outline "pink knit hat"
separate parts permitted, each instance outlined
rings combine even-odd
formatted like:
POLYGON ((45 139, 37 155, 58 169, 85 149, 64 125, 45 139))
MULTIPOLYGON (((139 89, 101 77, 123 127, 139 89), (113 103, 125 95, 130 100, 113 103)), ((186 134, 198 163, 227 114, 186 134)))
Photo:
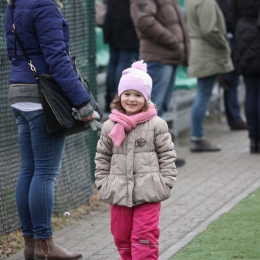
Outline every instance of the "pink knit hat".
POLYGON ((143 95, 147 102, 148 101, 149 101, 151 97, 152 84, 152 80, 150 76, 147 73, 147 65, 143 60, 139 60, 141 61, 134 62, 131 67, 123 71, 122 74, 119 84, 118 89, 118 94, 119 96, 124 92, 127 90, 134 90, 138 91, 143 95))

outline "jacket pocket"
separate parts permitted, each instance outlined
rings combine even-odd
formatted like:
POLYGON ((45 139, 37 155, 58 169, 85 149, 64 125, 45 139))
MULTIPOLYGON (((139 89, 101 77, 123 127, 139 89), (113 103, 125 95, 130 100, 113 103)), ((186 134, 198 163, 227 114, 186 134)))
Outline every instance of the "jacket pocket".
POLYGON ((159 171, 158 173, 144 174, 139 174, 135 175, 135 179, 134 190, 133 194, 134 204, 139 204, 147 202, 159 202, 165 200, 170 197, 170 189, 165 183, 162 175, 159 171))
POLYGON ((127 190, 125 177, 122 175, 108 175, 106 179, 102 184, 99 191, 100 196, 101 200, 111 205, 113 204, 122 205, 126 205, 127 190))

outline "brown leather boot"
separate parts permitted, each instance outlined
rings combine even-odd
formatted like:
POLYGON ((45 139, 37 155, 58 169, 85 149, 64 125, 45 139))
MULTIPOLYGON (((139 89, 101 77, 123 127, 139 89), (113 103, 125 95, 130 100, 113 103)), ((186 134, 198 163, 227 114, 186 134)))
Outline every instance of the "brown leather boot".
POLYGON ((43 241, 41 240, 35 240, 34 260, 77 260, 82 258, 82 254, 70 252, 56 244, 54 242, 52 237, 47 238, 49 239, 43 241))
POLYGON ((23 236, 24 238, 24 259, 27 260, 34 260, 34 254, 35 242, 34 237, 27 237, 23 236))

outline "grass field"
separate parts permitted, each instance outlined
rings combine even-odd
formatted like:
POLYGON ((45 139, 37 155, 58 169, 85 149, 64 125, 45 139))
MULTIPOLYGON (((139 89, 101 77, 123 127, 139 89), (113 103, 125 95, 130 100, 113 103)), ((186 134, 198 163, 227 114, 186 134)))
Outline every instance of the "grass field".
POLYGON ((209 225, 205 231, 197 235, 190 243, 175 254, 170 260, 217 260, 240 259, 260 260, 260 189, 258 189, 234 207, 231 211, 220 216, 219 218, 209 225))

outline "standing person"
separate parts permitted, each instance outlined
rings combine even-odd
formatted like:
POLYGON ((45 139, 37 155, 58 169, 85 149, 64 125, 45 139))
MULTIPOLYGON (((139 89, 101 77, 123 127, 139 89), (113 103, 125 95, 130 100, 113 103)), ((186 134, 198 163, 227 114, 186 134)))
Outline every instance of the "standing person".
MULTIPOLYGON (((157 107, 158 115, 163 118, 168 109, 172 96, 174 88, 177 68, 178 65, 188 66, 189 44, 189 39, 182 11, 177 0, 168 1, 164 0, 130 0, 131 6, 131 14, 140 42, 140 53, 139 57, 147 62, 148 72, 153 81, 153 86, 151 100, 157 107)), ((182 159, 178 158, 176 161, 177 168, 181 166, 186 162, 182 159)))
POLYGON ((130 7, 129 0, 104 0, 107 6, 107 11, 104 22, 103 28, 104 38, 104 42, 108 43, 110 56, 108 65, 107 65, 106 88, 107 86, 105 101, 106 99, 106 104, 105 108, 106 112, 110 112, 110 104, 113 99, 117 93, 117 89, 121 75, 123 70, 129 67, 138 57, 139 43, 132 20, 130 16, 130 7))
POLYGON ((52 136, 48 134, 38 90, 36 79, 27 62, 20 45, 15 39, 12 27, 14 22, 16 31, 39 74, 51 74, 56 81, 74 105, 78 109, 83 121, 93 120, 93 109, 89 102, 90 98, 87 92, 81 84, 73 67, 68 48, 69 34, 68 25, 61 13, 62 3, 66 0, 44 0, 38 1, 16 0, 8 0, 8 5, 5 14, 5 26, 8 54, 11 64, 9 98, 9 103, 15 117, 18 128, 18 138, 22 162, 16 188, 16 201, 21 227, 25 243, 24 256, 26 260, 38 259, 75 260, 83 258, 81 254, 69 252, 53 242, 51 221, 54 198, 54 182, 60 170, 65 141, 65 136, 52 136))
POLYGON ((157 115, 156 107, 150 101, 152 86, 152 80, 147 73, 146 64, 139 60, 133 64, 131 68, 124 70, 118 88, 118 95, 112 103, 112 112, 109 118, 103 125, 95 159, 96 167, 95 175, 97 188, 103 201, 111 205, 111 231, 121 259, 128 260, 158 259, 158 242, 160 230, 158 225, 161 206, 160 202, 168 198, 175 181, 177 172, 174 162, 176 158, 174 147, 166 122, 157 115))
MULTIPOLYGON (((238 96, 239 76, 235 70, 232 71, 221 75, 220 74, 218 80, 219 84, 223 87, 224 91, 224 103, 227 121, 231 131, 232 130, 246 130, 247 128, 246 124, 241 117, 240 112, 240 106, 238 96)), ((234 44, 234 27, 232 22, 231 11, 231 0, 217 0, 219 6, 223 13, 227 30, 228 36, 230 42, 231 52, 234 44)), ((231 54, 233 57, 232 53, 231 54)))
POLYGON ((191 139, 190 152, 216 152, 221 150, 220 148, 212 144, 204 138, 204 130, 203 128, 206 115, 207 107, 209 103, 213 88, 216 82, 218 74, 222 74, 232 71, 233 67, 231 59, 229 43, 226 37, 226 30, 224 18, 222 12, 217 4, 216 0, 186 0, 185 5, 186 8, 187 24, 191 41, 191 53, 189 61, 188 73, 189 77, 198 77, 197 94, 192 107, 191 118, 191 139))
POLYGON ((245 109, 245 116, 246 114, 248 132, 250 140, 250 153, 260 153, 260 65, 260 31, 257 27, 257 22, 259 18, 260 1, 252 0, 238 0, 234 1, 232 0, 232 20, 235 26, 234 62, 237 73, 243 75, 246 88, 245 109))

